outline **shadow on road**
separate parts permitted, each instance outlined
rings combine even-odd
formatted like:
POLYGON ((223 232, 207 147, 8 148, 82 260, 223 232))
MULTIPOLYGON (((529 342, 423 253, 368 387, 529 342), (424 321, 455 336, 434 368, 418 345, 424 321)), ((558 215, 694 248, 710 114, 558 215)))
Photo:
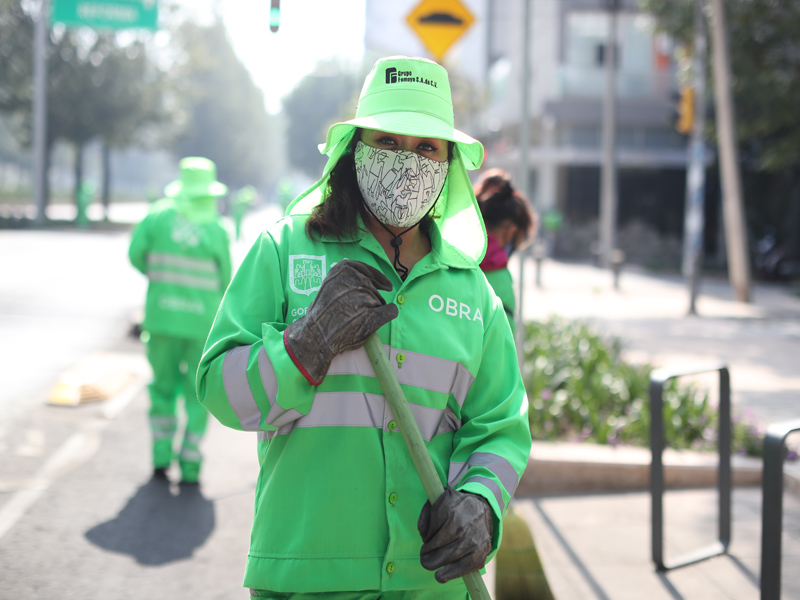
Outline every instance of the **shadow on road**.
POLYGON ((213 531, 215 524, 214 504, 203 496, 199 486, 179 486, 177 495, 173 493, 168 482, 154 478, 142 485, 115 518, 91 528, 84 536, 96 546, 111 551, 130 555, 141 565, 160 565, 191 557, 195 549, 203 545, 213 531))

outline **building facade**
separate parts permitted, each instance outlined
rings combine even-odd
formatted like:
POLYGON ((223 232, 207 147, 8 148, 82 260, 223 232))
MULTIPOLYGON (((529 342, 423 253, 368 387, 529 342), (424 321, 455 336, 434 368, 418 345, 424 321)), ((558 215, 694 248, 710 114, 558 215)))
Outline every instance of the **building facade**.
MULTIPOLYGON (((675 131, 671 118, 678 85, 671 41, 655 31, 653 19, 639 8, 637 0, 620 0, 612 17, 609 0, 459 0, 476 18, 468 30, 452 45, 442 61, 454 79, 454 99, 460 126, 485 143, 487 154, 486 167, 503 167, 518 180, 522 180, 521 124, 528 118, 527 195, 539 211, 558 211, 565 220, 556 251, 565 256, 586 256, 597 237, 603 152, 602 136, 609 30, 615 20, 615 73, 617 208, 618 245, 646 263, 649 255, 679 261, 685 197, 686 138, 675 131), (523 86, 527 85, 527 115, 522 113, 523 86), (523 24, 527 1, 529 21, 527 41, 523 24), (523 56, 528 51, 529 71, 525 74, 523 56)), ((425 45, 404 17, 419 4, 419 0, 388 2, 367 0, 366 57, 391 52, 426 56, 425 45)))

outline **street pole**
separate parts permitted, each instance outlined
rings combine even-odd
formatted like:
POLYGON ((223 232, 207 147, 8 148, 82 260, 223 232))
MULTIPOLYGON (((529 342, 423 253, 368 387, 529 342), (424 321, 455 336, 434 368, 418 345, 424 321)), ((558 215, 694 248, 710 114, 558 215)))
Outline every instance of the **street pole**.
POLYGON ((38 16, 35 23, 34 32, 33 70, 34 80, 33 125, 34 175, 34 199, 36 207, 36 216, 35 221, 37 225, 42 225, 45 220, 46 198, 46 188, 45 184, 47 175, 46 161, 47 143, 47 55, 46 39, 49 27, 48 22, 49 11, 48 0, 40 0, 38 16))
POLYGON ((615 247, 615 236, 617 208, 616 136, 616 37, 618 0, 606 0, 609 17, 609 23, 606 47, 604 56, 606 71, 606 82, 603 106, 603 118, 602 133, 603 153, 601 175, 600 221, 599 244, 601 267, 610 268, 612 264, 611 258, 615 247))
POLYGON ((689 146, 689 164, 687 169, 683 259, 682 271, 688 282, 690 300, 688 314, 697 315, 696 306, 702 260, 704 221, 705 172, 706 165, 704 132, 705 126, 705 65, 707 57, 707 39, 703 12, 704 0, 694 0, 694 43, 692 63, 694 98, 694 117, 689 146))
MULTIPOLYGON (((522 90, 520 124, 520 168, 519 187, 528 202, 529 200, 529 137, 530 71, 530 0, 524 0, 523 21, 522 83, 522 90)), ((524 337, 524 295, 525 284, 524 280, 525 252, 520 252, 518 256, 519 266, 518 282, 519 296, 516 321, 517 325, 516 331, 518 356, 522 361, 522 344, 524 337)))
POLYGON ((711 0, 711 15, 716 114, 722 184, 724 217, 729 277, 734 290, 735 300, 742 302, 750 302, 750 272, 747 249, 747 233, 745 228, 741 181, 735 129, 735 118, 732 99, 730 59, 728 53, 728 43, 723 0, 711 0))

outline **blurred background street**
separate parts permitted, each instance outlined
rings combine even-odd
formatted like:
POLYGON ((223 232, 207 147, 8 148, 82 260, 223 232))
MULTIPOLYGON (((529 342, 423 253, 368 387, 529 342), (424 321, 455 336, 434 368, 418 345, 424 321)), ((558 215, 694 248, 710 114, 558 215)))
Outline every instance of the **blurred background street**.
MULTIPOLYGON (((232 243, 234 269, 265 226, 281 216, 287 203, 319 177, 326 160, 317 149, 331 123, 352 117, 361 81, 377 58, 397 54, 423 56, 444 64, 450 75, 457 127, 485 144, 485 169, 503 168, 538 216, 538 239, 508 262, 520 308, 522 369, 532 409, 531 428, 541 456, 564 473, 591 472, 593 460, 621 473, 648 445, 647 381, 653 368, 722 364, 731 370, 735 451, 758 465, 767 424, 800 418, 800 144, 798 128, 800 4, 730 0, 289 0, 255 3, 244 0, 0 0, 0 475, 0 598, 240 598, 258 465, 253 436, 225 429, 212 419, 203 446, 207 459, 199 489, 150 479, 147 385, 151 374, 138 333, 148 281, 127 260, 130 232, 178 174, 178 161, 184 156, 208 156, 231 193, 219 205, 234 238, 237 215, 244 214, 241 233, 232 243), (240 191, 254 188, 252 205, 236 206, 240 191), (575 469, 574 454, 594 455, 575 469)), ((665 574, 654 571, 650 555, 648 491, 610 477, 602 491, 579 479, 568 493, 529 485, 516 506, 533 532, 557 599, 744 599, 759 598, 762 514, 761 489, 753 485, 734 489, 734 540, 728 556, 665 574)), ((667 442, 701 463, 716 455, 717 382, 706 375, 688 378, 671 392, 667 442)), ((706 487, 670 491, 668 551, 678 553, 715 538, 715 491, 706 487)), ((792 434, 785 469, 782 598, 800 600, 800 474, 792 453, 800 449, 800 434, 792 434)))

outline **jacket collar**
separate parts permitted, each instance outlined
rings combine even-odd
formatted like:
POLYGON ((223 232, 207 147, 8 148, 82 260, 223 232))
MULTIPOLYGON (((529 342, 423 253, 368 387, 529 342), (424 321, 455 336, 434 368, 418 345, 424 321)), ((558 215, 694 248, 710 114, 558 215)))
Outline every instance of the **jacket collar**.
MULTIPOLYGON (((439 219, 435 219, 428 232, 432 246, 431 253, 435 262, 439 262, 443 265, 454 268, 467 269, 477 268, 476 262, 444 239, 439 227, 439 219)), ((326 243, 344 243, 359 242, 363 247, 365 238, 370 238, 374 240, 374 236, 366 229, 359 215, 357 223, 358 228, 349 234, 344 236, 340 239, 335 236, 327 235, 321 237, 320 241, 326 243)))

